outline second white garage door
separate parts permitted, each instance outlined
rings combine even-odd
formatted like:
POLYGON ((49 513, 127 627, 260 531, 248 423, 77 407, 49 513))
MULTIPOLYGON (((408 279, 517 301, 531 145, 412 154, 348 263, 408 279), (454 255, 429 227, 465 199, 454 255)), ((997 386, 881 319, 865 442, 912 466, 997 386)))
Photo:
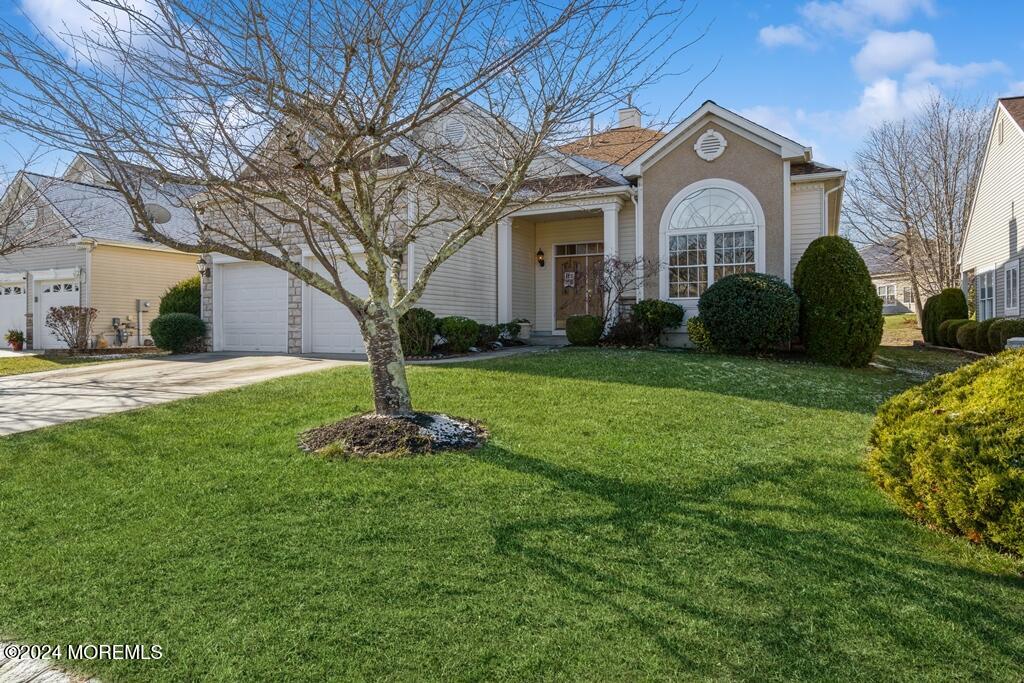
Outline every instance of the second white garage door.
POLYGON ((220 266, 219 273, 221 279, 219 311, 221 317, 220 330, 222 337, 218 345, 221 349, 231 351, 286 352, 288 311, 287 292, 287 274, 283 271, 264 264, 244 263, 231 263, 220 266))
MULTIPOLYGON (((305 287, 310 301, 306 309, 310 319, 305 329, 310 337, 309 351, 315 353, 365 353, 365 348, 359 326, 354 317, 343 304, 312 287, 305 287)), ((361 297, 366 295, 368 290, 365 282, 354 275, 348 267, 339 263, 343 285, 349 291, 361 297)), ((326 275, 326 271, 312 260, 307 261, 309 267, 319 271, 321 275, 326 275)))
POLYGON ((26 333, 26 297, 24 289, 24 281, 0 282, 0 337, 9 330, 17 330, 26 333))

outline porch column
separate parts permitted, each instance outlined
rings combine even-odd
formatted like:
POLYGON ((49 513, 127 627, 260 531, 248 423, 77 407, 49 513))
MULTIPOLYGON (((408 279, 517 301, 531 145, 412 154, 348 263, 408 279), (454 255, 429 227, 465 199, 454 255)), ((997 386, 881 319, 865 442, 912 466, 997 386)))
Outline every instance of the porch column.
POLYGON ((497 323, 509 322, 512 318, 511 303, 512 273, 512 220, 509 216, 500 220, 497 227, 497 294, 498 298, 497 315, 497 323))
MULTIPOLYGON (((616 202, 602 206, 603 218, 603 232, 604 254, 605 259, 617 259, 619 254, 618 243, 618 229, 620 204, 616 202)), ((610 325, 616 321, 618 317, 617 307, 612 305, 610 293, 605 292, 604 308, 608 311, 608 324, 610 325)))

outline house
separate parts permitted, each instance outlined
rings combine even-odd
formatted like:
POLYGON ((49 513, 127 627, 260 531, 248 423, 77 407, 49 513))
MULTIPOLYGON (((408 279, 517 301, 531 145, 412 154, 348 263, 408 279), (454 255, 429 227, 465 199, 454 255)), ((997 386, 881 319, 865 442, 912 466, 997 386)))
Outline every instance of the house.
MULTIPOLYGON (((602 303, 593 278, 594 266, 609 258, 643 263, 644 275, 629 299, 660 298, 678 303, 693 315, 700 295, 716 279, 737 272, 766 272, 791 281, 794 268, 809 243, 821 235, 837 234, 845 172, 816 162, 810 149, 708 100, 678 125, 664 131, 644 128, 639 110, 629 106, 619 111, 618 126, 551 151, 541 161, 548 177, 590 178, 587 188, 549 197, 513 213, 452 257, 435 272, 418 304, 440 315, 464 315, 488 324, 522 318, 531 321, 534 341, 556 340, 564 336, 566 319, 571 315, 598 312, 602 303)), ((362 353, 363 341, 356 321, 340 304, 291 275, 267 265, 211 253, 203 284, 203 316, 208 322, 213 350, 339 353, 362 353)), ((437 123, 443 134, 470 150, 467 134, 477 124, 460 120, 458 109, 437 123)), ((415 243, 406 256, 408 276, 416 273, 418 255, 437 247, 432 239, 415 243)), ((357 294, 365 292, 365 285, 353 277, 348 282, 357 294)), ((680 330, 668 341, 685 344, 685 333, 680 330)))
MULTIPOLYGON (((38 205, 32 212, 32 222, 47 224, 45 243, 0 257, 0 330, 18 329, 25 333, 28 349, 57 349, 65 346, 44 324, 50 308, 69 305, 89 306, 98 310, 90 340, 94 346, 140 346, 151 342, 148 326, 157 313, 160 297, 170 285, 196 274, 196 255, 174 251, 153 242, 134 231, 134 220, 121 195, 109 186, 101 161, 80 153, 59 178, 21 171, 4 195, 30 192, 38 205)), ((192 220, 192 211, 181 208, 170 194, 175 188, 153 189, 152 201, 168 209, 168 228, 192 220)))
POLYGON ((978 184, 960 256, 964 290, 970 297, 973 292, 978 320, 995 317, 1021 317, 1021 283, 1020 264, 1024 249, 1020 241, 1017 212, 1024 209, 1024 96, 998 99, 992 120, 978 184))
POLYGON ((906 266, 901 263, 895 249, 881 245, 871 245, 860 250, 860 254, 867 267, 879 297, 883 300, 883 314, 887 315, 913 313, 917 312, 910 275, 906 266))

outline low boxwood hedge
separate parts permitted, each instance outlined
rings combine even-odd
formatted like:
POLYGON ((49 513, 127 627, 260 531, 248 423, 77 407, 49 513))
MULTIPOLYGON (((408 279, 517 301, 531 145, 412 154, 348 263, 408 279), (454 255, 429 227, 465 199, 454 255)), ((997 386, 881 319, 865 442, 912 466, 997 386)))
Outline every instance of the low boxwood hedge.
POLYGON ((407 356, 424 356, 430 354, 434 344, 436 325, 436 318, 434 313, 426 309, 420 308, 410 308, 401 317, 399 321, 399 333, 403 354, 407 356))
POLYGON ((947 288, 926 300, 922 315, 922 333, 925 341, 931 344, 943 344, 942 340, 939 336, 939 327, 943 321, 953 319, 965 319, 969 317, 966 298, 962 290, 957 288, 947 288))
POLYGON ((458 353, 465 353, 476 343, 479 333, 479 324, 474 320, 460 316, 448 316, 437 320, 437 331, 446 341, 451 352, 458 353))
POLYGON ((876 481, 908 515, 941 529, 1024 555, 1024 410, 1024 352, 1010 350, 943 375, 890 399, 880 408, 869 437, 868 469, 876 481))
POLYGON ((970 320, 962 325, 956 330, 957 346, 962 349, 970 351, 977 351, 976 336, 978 325, 976 321, 970 320))
POLYGON ((777 348, 790 342, 796 334, 799 317, 799 300, 793 290, 781 278, 761 273, 746 273, 727 276, 717 281, 704 292, 698 303, 699 314, 715 347, 727 353, 761 353, 777 348))
POLYGON ((1002 319, 989 328, 989 339, 990 345, 996 353, 1005 349, 1009 339, 1016 337, 1024 337, 1024 319, 1008 319, 1002 319))
POLYGON ((984 353, 991 353, 998 350, 990 344, 989 337, 989 332, 994 324, 1001 320, 1001 318, 990 318, 978 323, 978 328, 976 332, 976 339, 975 343, 979 352, 984 353))
POLYGON ((206 328, 204 323, 198 316, 188 313, 177 312, 160 315, 152 320, 150 324, 150 333, 156 346, 161 349, 170 351, 174 353, 201 351, 202 340, 206 328))
POLYGON ((643 344, 658 344, 662 335, 666 330, 676 328, 682 324, 685 313, 683 307, 670 302, 657 299, 645 299, 638 302, 633 306, 631 314, 641 333, 643 344))
POLYGON ((575 315, 569 317, 566 322, 566 336, 570 344, 577 346, 595 346, 601 339, 604 324, 601 317, 590 315, 575 315))
POLYGON ((949 347, 958 348, 959 346, 957 339, 957 332, 961 326, 971 321, 968 319, 955 319, 946 321, 940 324, 940 333, 941 338, 940 343, 945 346, 949 347), (946 332, 941 332, 944 327, 946 332))

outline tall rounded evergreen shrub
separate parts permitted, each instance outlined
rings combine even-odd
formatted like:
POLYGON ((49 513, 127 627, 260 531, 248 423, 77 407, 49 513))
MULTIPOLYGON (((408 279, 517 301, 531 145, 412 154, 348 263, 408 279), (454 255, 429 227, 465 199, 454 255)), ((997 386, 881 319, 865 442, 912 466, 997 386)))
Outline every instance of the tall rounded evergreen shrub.
POLYGON ((204 322, 196 315, 178 312, 174 313, 163 314, 153 319, 150 324, 150 333, 156 346, 161 349, 170 351, 174 353, 201 351, 202 339, 206 328, 204 322))
POLYGON ((727 276, 716 282, 703 293, 698 304, 700 318, 706 327, 713 346, 727 353, 756 353, 768 351, 790 342, 796 333, 799 314, 799 301, 792 289, 781 278, 761 273, 745 273, 727 276))
POLYGON ((849 241, 837 236, 824 236, 815 240, 810 244, 797 265, 794 275, 794 288, 800 299, 800 336, 810 356, 822 362, 846 367, 862 367, 870 362, 881 340, 883 326, 882 305, 863 260, 849 241))
POLYGON ((169 287, 160 300, 159 309, 159 315, 164 315, 170 313, 187 313, 197 316, 201 316, 201 292, 200 277, 197 275, 181 281, 169 287))
POLYGON ((1024 381, 1024 352, 1008 351, 945 374, 896 396, 881 406, 869 438, 868 468, 875 480, 909 516, 942 529, 1024 555, 1024 420, 1024 381))
POLYGON ((944 320, 957 319, 964 319, 969 317, 967 302, 962 290, 958 288, 946 288, 939 293, 927 299, 922 314, 922 331, 925 341, 931 344, 942 344, 943 341, 939 335, 939 327, 944 320))

